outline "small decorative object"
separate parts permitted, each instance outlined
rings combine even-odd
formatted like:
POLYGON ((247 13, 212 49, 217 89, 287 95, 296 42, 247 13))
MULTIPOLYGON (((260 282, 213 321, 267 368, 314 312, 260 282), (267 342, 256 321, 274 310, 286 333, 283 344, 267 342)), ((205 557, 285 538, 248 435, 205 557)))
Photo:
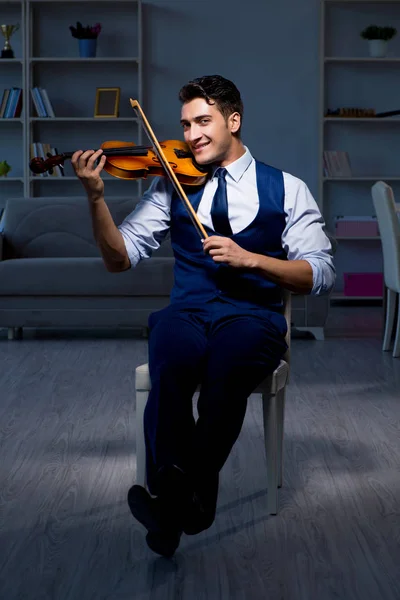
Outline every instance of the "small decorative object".
POLYGON ((79 40, 79 51, 80 57, 85 58, 91 58, 96 56, 97 44, 97 38, 100 33, 102 28, 100 23, 96 23, 93 27, 88 25, 85 28, 80 22, 76 22, 76 27, 72 26, 69 27, 73 37, 79 40))
POLYGON ((334 117, 343 118, 382 118, 398 116, 400 115, 400 110, 394 110, 382 112, 377 113, 375 109, 371 108, 367 109, 363 108, 346 108, 342 107, 334 110, 330 109, 329 108, 325 114, 325 117, 334 118, 334 117))
POLYGON ((378 58, 386 57, 387 51, 388 41, 394 37, 397 33, 396 29, 392 27, 382 27, 374 25, 370 25, 361 32, 361 37, 369 41, 369 52, 371 57, 378 58))
POLYGON ((95 106, 94 117, 104 118, 111 117, 118 117, 119 115, 120 87, 115 88, 96 88, 96 97, 95 106))
POLYGON ((19 29, 19 24, 13 25, 8 25, 2 24, 4 25, 0 25, 0 29, 5 39, 5 45, 1 53, 1 58, 14 58, 14 53, 10 45, 10 39, 13 33, 19 29))
POLYGON ((6 177, 8 173, 11 169, 10 164, 9 166, 6 160, 0 162, 0 176, 2 176, 6 177))
POLYGON ((376 113, 375 109, 371 108, 367 109, 366 108, 348 107, 342 107, 335 110, 328 109, 325 116, 328 117, 351 118, 372 118, 376 117, 376 113))

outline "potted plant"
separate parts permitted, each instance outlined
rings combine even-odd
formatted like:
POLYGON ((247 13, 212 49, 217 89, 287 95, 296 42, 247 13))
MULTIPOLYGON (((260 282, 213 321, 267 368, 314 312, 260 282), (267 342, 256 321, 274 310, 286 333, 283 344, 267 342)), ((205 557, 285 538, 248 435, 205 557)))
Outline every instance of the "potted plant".
POLYGON ((69 27, 73 37, 79 40, 79 52, 81 57, 96 57, 97 39, 101 31, 101 24, 97 23, 93 26, 86 25, 88 26, 84 27, 80 22, 76 22, 76 27, 72 26, 69 27))
POLYGON ((8 173, 8 172, 12 170, 11 166, 9 165, 8 164, 6 160, 0 162, 0 176, 2 176, 7 177, 8 173))
POLYGON ((382 58, 387 55, 387 51, 388 41, 394 37, 397 33, 397 30, 393 27, 382 27, 374 25, 370 25, 361 32, 361 37, 369 41, 369 52, 371 57, 382 58))

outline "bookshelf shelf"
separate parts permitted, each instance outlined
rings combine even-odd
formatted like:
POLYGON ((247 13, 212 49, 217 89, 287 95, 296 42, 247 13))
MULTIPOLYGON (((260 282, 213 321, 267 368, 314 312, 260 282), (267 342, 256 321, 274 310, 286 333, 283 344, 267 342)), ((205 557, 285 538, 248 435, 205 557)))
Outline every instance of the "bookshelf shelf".
POLYGON ((66 63, 99 63, 103 62, 114 63, 139 63, 139 59, 136 57, 95 57, 91 58, 71 57, 48 57, 42 58, 38 57, 34 57, 28 60, 31 64, 40 63, 57 63, 61 62, 66 63))
POLYGON ((400 116, 398 117, 383 117, 359 118, 329 117, 325 117, 324 120, 325 123, 337 122, 342 123, 362 123, 387 124, 400 123, 400 116))
POLYGON ((0 178, 0 183, 17 182, 23 182, 25 178, 21 177, 8 177, 10 176, 4 177, 5 176, 1 177, 0 178))
POLYGON ((373 176, 363 176, 341 177, 324 177, 323 180, 325 182, 375 182, 380 180, 391 181, 400 181, 400 176, 394 176, 377 175, 373 176))
POLYGON ((325 57, 324 59, 325 63, 350 63, 354 62, 359 63, 400 63, 400 57, 386 57, 382 58, 364 57, 325 57))
POLYGON ((382 295, 378 296, 346 296, 342 293, 333 293, 331 297, 332 300, 352 301, 363 300, 382 300, 383 296, 382 295))
MULTIPOLYGON (((92 3, 95 4, 110 2, 110 0, 63 0, 63 4, 71 3, 88 4, 92 3)), ((132 4, 138 4, 141 0, 112 0, 113 4, 121 3, 132 4)), ((50 3, 54 4, 54 0, 28 0, 33 4, 41 4, 50 3)), ((11 1, 19 2, 22 0, 8 0, 11 1)))
POLYGON ((344 181, 372 181, 370 182, 377 181, 400 181, 400 175, 367 175, 362 177, 324 177, 324 181, 333 181, 337 182, 344 181))
MULTIPOLYGON (((29 178, 31 182, 53 182, 57 181, 61 182, 72 181, 77 182, 78 180, 76 176, 48 176, 44 177, 38 176, 30 176, 29 178)), ((128 179, 119 178, 110 176, 110 175, 105 174, 102 176, 104 181, 123 182, 128 182, 128 181, 132 184, 132 180, 128 179)), ((9 177, 4 179, 12 180, 9 177)), ((16 180, 21 180, 17 178, 16 180)), ((2 179, 0 176, 0 180, 2 179)))
POLYGON ((139 123, 138 119, 135 117, 116 117, 118 118, 110 117, 32 117, 29 122, 98 122, 112 122, 116 123, 121 122, 130 122, 139 123))
POLYGON ((379 240, 382 238, 379 236, 336 236, 336 240, 343 241, 362 241, 366 240, 370 241, 375 240, 373 241, 379 240))
POLYGON ((331 4, 329 5, 336 4, 377 4, 381 5, 386 4, 394 4, 399 2, 399 0, 325 0, 326 4, 331 4))

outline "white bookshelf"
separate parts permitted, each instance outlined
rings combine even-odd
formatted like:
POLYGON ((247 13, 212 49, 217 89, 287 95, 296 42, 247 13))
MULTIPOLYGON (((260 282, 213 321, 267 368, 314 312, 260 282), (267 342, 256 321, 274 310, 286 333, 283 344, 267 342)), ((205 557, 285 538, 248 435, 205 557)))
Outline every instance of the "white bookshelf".
MULTIPOLYGON (((143 107, 142 0, 65 0, 58 2, 51 0, 0 0, 2 23, 20 23, 20 29, 10 38, 15 54, 15 59, 0 59, 0 96, 4 89, 15 86, 23 88, 23 108, 21 118, 0 120, 0 160, 7 159, 6 147, 1 138, 11 140, 14 151, 13 169, 8 177, 0 177, 0 199, 3 203, 7 197, 53 195, 62 196, 82 196, 82 186, 73 173, 70 161, 65 161, 65 177, 35 177, 29 169, 31 142, 46 142, 57 148, 60 153, 88 148, 99 147, 102 142, 109 140, 133 141, 136 145, 143 143, 143 128, 131 109, 128 98, 135 97, 143 107), (102 30, 98 39, 98 55, 94 58, 81 58, 78 54, 78 40, 72 37, 68 27, 80 20, 83 25, 101 22, 102 30), (96 87, 121 87, 120 116, 115 118, 95 118, 94 113, 96 87), (31 88, 37 86, 46 89, 55 112, 55 118, 37 117, 31 97, 31 88), (125 35, 125 39, 115 45, 115 32, 118 28, 118 35, 125 35), (63 99, 63 90, 69 90, 70 98, 63 99), (63 40, 57 40, 57 27, 63 40), (22 157, 18 166, 15 155, 22 157), (76 100, 71 103, 71 93, 76 100)), ((109 176, 103 171, 109 195, 141 194, 141 181, 126 181, 109 176)))
MULTIPOLYGON (((25 50, 23 41, 26 27, 25 12, 25 0, 0 0, 0 6, 1 22, 7 24, 20 24, 20 29, 11 38, 11 46, 14 50, 15 58, 0 59, 0 82, 4 85, 0 86, 0 102, 3 92, 3 88, 17 87, 24 88, 24 83, 26 72, 26 63, 25 50)), ((17 152, 22 156, 24 147, 24 141, 26 134, 26 121, 22 114, 21 118, 0 119, 0 161, 6 160, 13 167, 8 177, 0 177, 0 200, 2 195, 11 194, 18 196, 23 195, 25 178, 22 165, 16 165, 10 158, 10 153, 17 152)), ((4 45, 4 37, 0 33, 0 51, 4 45)))
MULTIPOLYGON (((352 135, 370 136, 372 144, 377 132, 398 137, 400 130, 400 116, 361 118, 350 118, 326 116, 327 109, 334 109, 340 106, 358 106, 368 108, 372 105, 367 96, 357 104, 346 101, 346 89, 340 90, 343 100, 340 104, 330 105, 329 101, 332 81, 336 81, 331 74, 331 69, 336 69, 336 78, 342 76, 348 69, 357 70, 357 76, 367 78, 371 72, 379 72, 379 76, 389 71, 393 77, 393 70, 400 66, 400 52, 389 52, 387 57, 377 58, 366 56, 357 56, 358 52, 346 51, 346 43, 332 43, 333 36, 331 19, 333 10, 348 10, 348 20, 342 13, 341 17, 351 22, 355 11, 368 15, 363 27, 373 23, 396 26, 400 37, 400 26, 392 23, 388 11, 382 16, 380 10, 393 11, 392 7, 396 5, 396 19, 400 17, 400 0, 320 0, 320 92, 319 163, 318 202, 329 229, 333 230, 332 209, 331 198, 338 194, 343 194, 350 198, 353 190, 357 194, 362 194, 362 190, 367 190, 368 198, 365 198, 365 215, 370 215, 372 202, 370 188, 378 179, 390 183, 400 182, 400 163, 398 173, 388 168, 389 175, 382 169, 371 169, 371 173, 357 173, 357 169, 352 168, 353 177, 333 177, 324 175, 323 154, 324 150, 342 150, 347 151, 345 147, 329 147, 327 140, 334 129, 332 138, 336 140, 339 129, 345 132, 345 139, 349 140, 352 135), (334 45, 338 51, 332 51, 334 45)), ((367 244, 368 253, 373 252, 381 254, 380 236, 371 237, 357 236, 350 237, 340 236, 338 240, 342 258, 349 256, 350 250, 354 254, 357 243, 362 243, 363 250, 359 251, 360 261, 367 242, 378 240, 379 244, 367 244)), ((338 290, 333 292, 331 298, 336 301, 381 300, 382 296, 349 297, 344 295, 339 281, 338 290)), ((388 101, 389 107, 378 112, 400 109, 400 102, 395 106, 398 96, 395 92, 392 102, 388 101)), ((352 210, 349 204, 347 215, 361 214, 352 210)), ((360 28, 355 25, 354 36, 359 36, 360 28)), ((367 53, 367 41, 363 40, 366 55, 367 53)), ((360 202, 355 208, 360 211, 360 202)), ((349 152, 351 163, 353 155, 349 152)), ((367 271, 368 267, 359 269, 367 271)), ((337 99, 338 94, 332 94, 337 99)), ((344 214, 342 210, 337 214, 344 214)))

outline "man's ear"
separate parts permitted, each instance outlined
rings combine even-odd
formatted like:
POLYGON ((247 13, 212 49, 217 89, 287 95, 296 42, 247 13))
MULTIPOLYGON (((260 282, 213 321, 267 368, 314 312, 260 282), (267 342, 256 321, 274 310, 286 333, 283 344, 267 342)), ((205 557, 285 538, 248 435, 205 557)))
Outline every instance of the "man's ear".
POLYGON ((230 115, 229 120, 229 124, 231 133, 236 133, 240 128, 241 122, 241 118, 239 112, 235 112, 230 115))

